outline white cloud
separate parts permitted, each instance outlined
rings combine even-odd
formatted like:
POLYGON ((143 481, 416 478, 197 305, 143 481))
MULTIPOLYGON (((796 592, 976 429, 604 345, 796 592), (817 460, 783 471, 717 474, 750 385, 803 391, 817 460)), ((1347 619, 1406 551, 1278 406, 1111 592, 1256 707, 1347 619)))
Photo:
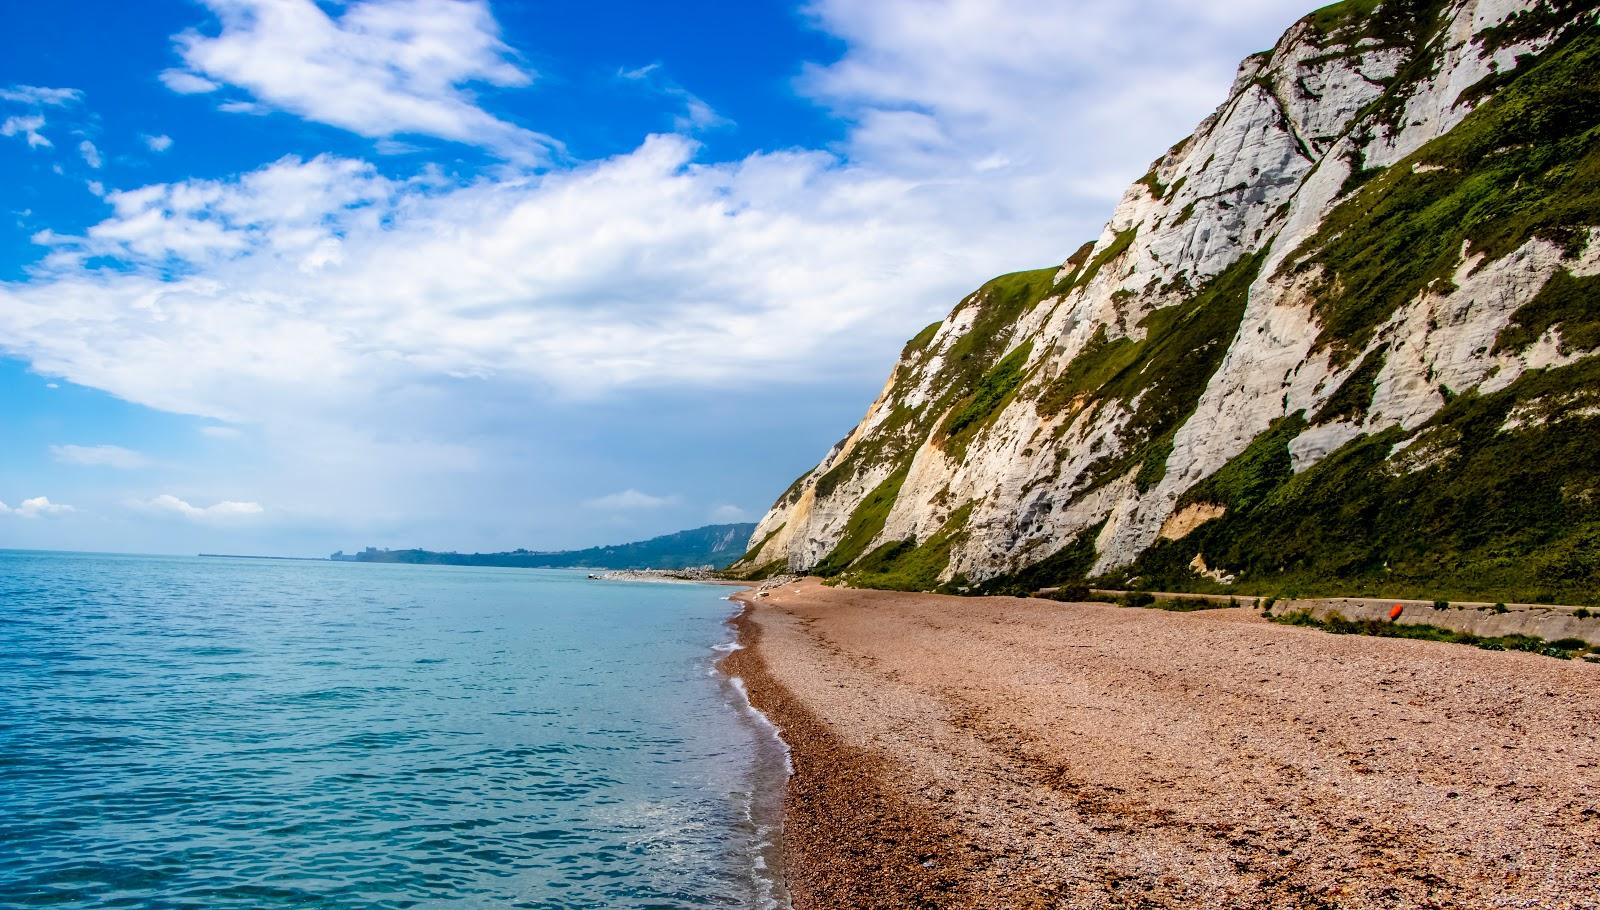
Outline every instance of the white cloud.
POLYGON ((45 125, 45 119, 42 115, 8 116, 0 126, 0 136, 10 137, 23 136, 31 148, 49 148, 54 144, 39 132, 45 125))
POLYGON ((377 204, 386 203, 392 188, 368 163, 324 156, 308 161, 286 158, 232 181, 191 181, 112 192, 106 197, 115 210, 112 217, 91 227, 84 237, 74 238, 43 230, 34 241, 66 252, 70 256, 103 255, 154 267, 177 261, 194 266, 213 265, 250 253, 278 257, 295 257, 307 268, 328 264, 342 234, 352 229, 376 227, 377 204))
POLYGON ((630 511, 655 509, 674 504, 680 500, 674 496, 655 496, 630 488, 625 490, 588 500, 584 504, 587 508, 611 511, 630 511))
POLYGON ((514 61, 484 0, 363 0, 346 5, 336 18, 310 0, 204 0, 222 23, 217 35, 188 31, 175 38, 187 70, 163 73, 167 86, 183 92, 211 91, 221 83, 242 88, 263 104, 374 138, 417 133, 484 147, 510 159, 529 161, 540 159, 554 143, 549 138, 495 117, 480 107, 464 86, 475 84, 517 88, 531 83, 530 73, 514 61))
POLYGON ((86 139, 79 143, 79 151, 85 162, 93 169, 100 169, 103 165, 103 160, 101 154, 95 145, 90 141, 86 139))
POLYGON ((173 138, 164 134, 154 135, 148 134, 144 134, 140 137, 149 150, 156 153, 161 153, 165 152, 171 148, 173 144, 173 138))
POLYGON ((94 180, 86 181, 86 186, 92 194, 98 197, 103 197, 105 194, 105 187, 100 181, 94 180))
POLYGON ((1146 164, 1220 102, 1241 56, 1266 47, 1304 10, 1303 0, 1245 0, 1224 4, 1193 4, 1168 0, 1120 3, 1085 0, 883 0, 872 3, 816 0, 807 9, 819 26, 847 42, 843 57, 831 65, 807 67, 802 89, 858 125, 851 137, 852 153, 909 175, 946 172, 958 163, 978 173, 996 206, 1005 206, 1028 218, 1073 206, 1080 219, 1092 198, 1103 219, 1107 207, 1146 164))
POLYGON ((715 523, 734 523, 747 521, 750 517, 748 512, 740 507, 729 504, 724 504, 713 507, 708 517, 715 523))
POLYGON ((178 69, 168 69, 161 72, 159 77, 163 84, 170 90, 180 94, 203 94, 216 91, 221 87, 218 83, 195 74, 178 69))
MULTIPOLYGON (((696 144, 679 136, 652 136, 634 151, 565 171, 450 184, 426 170, 407 182, 385 179, 368 163, 335 157, 287 158, 232 180, 194 180, 110 193, 114 214, 77 238, 41 231, 50 252, 30 282, 0 286, 0 345, 44 370, 158 408, 233 420, 264 407, 372 410, 366 395, 464 378, 593 394, 628 386, 836 377, 842 366, 875 376, 885 351, 984 279, 1004 270, 1051 264, 1100 231, 1109 199, 1213 104, 1229 83, 1238 49, 1208 50, 1250 12, 1122 10, 1075 2, 1058 15, 1051 4, 950 2, 937 5, 887 0, 869 5, 819 4, 814 15, 850 45, 841 61, 807 76, 808 89, 855 120, 847 155, 805 150, 759 153, 735 162, 696 163, 696 144), (121 262, 120 269, 84 268, 96 256, 121 262), (1173 29, 1188 29, 1196 39, 1168 47, 1173 29)), ((226 11, 220 38, 191 37, 187 48, 219 67, 302 26, 327 48, 388 38, 409 15, 427 20, 414 37, 476 35, 428 51, 401 41, 397 67, 443 56, 447 72, 467 73, 503 51, 480 4, 442 13, 433 3, 351 5, 337 22, 293 2, 253 17, 243 0, 226 11)))
POLYGON ((18 84, 0 90, 0 100, 14 103, 38 106, 66 106, 82 100, 82 90, 70 88, 54 88, 18 84))
POLYGON ((101 466, 122 469, 135 469, 149 466, 151 462, 144 454, 117 445, 99 445, 87 446, 66 444, 50 446, 50 451, 55 460, 62 463, 86 466, 101 466))
POLYGON ((0 502, 0 514, 11 514, 28 519, 57 516, 76 511, 71 505, 53 503, 44 495, 23 500, 19 506, 14 509, 8 506, 4 502, 0 502))
MULTIPOLYGON (((803 89, 850 123, 843 142, 825 149, 789 149, 716 162, 686 136, 651 136, 627 153, 534 175, 501 167, 466 180, 448 179, 424 165, 410 178, 387 178, 369 163, 339 157, 287 158, 230 179, 170 182, 110 193, 111 216, 75 236, 39 229, 42 258, 23 281, 0 282, 0 353, 28 360, 35 371, 160 409, 250 425, 250 452, 284 477, 279 487, 253 494, 274 502, 273 514, 399 514, 431 477, 460 476, 483 465, 526 464, 503 403, 822 382, 874 387, 904 340, 994 273, 1054 263, 1099 232, 1115 195, 1220 100, 1241 54, 1267 45, 1292 18, 1287 0, 1214 5, 879 0, 871 4, 817 3, 811 15, 845 43, 839 62, 807 71, 803 89)), ((376 42, 351 56, 357 98, 376 86, 419 92, 418 50, 382 29, 357 29, 362 17, 403 10, 395 3, 342 5, 337 20, 289 1, 254 19, 238 0, 215 38, 196 36, 181 49, 210 48, 203 70, 276 108, 296 109, 278 82, 293 82, 340 111, 350 99, 325 86, 344 63, 319 61, 347 42, 376 42), (283 57, 253 53, 289 40, 284 18, 311 22, 309 44, 283 57), (393 75, 368 74, 376 46, 399 50, 393 75)), ((441 68, 433 95, 462 102, 471 67, 508 59, 495 37, 482 52, 441 68)), ((444 14, 493 30, 480 4, 444 14)), ((450 135, 447 116, 418 133, 450 135)), ((435 4, 404 6, 420 16, 435 4)))
POLYGON ((241 431, 233 427, 222 425, 207 425, 200 428, 201 434, 214 439, 236 439, 242 436, 241 431))
POLYGON ((225 500, 206 507, 197 507, 182 499, 170 494, 161 494, 151 499, 130 501, 129 505, 136 509, 153 513, 174 515, 195 521, 222 521, 245 518, 261 514, 264 510, 259 503, 225 500))
POLYGON ((660 63, 652 63, 632 70, 619 70, 618 75, 620 79, 645 85, 653 91, 677 101, 683 105, 682 111, 673 117, 674 129, 680 132, 690 133, 706 129, 732 125, 731 121, 717 113, 709 104, 677 83, 664 77, 660 63))
POLYGON ((876 374, 883 340, 901 338, 992 272, 1053 261, 1062 245, 1050 233, 1021 244, 993 221, 949 217, 950 199, 926 186, 850 165, 824 152, 782 152, 722 165, 691 164, 695 145, 679 137, 654 137, 632 153, 546 177, 439 187, 426 177, 396 184, 361 162, 333 158, 285 159, 233 181, 191 181, 110 193, 114 214, 79 237, 40 233, 51 250, 46 272, 27 285, 0 286, 0 342, 46 371, 156 407, 233 421, 271 400, 324 408, 392 385, 470 377, 591 394, 648 383, 700 384, 753 375, 809 378, 836 375, 841 362, 876 374), (127 268, 114 271, 81 267, 93 256, 120 260, 127 268))

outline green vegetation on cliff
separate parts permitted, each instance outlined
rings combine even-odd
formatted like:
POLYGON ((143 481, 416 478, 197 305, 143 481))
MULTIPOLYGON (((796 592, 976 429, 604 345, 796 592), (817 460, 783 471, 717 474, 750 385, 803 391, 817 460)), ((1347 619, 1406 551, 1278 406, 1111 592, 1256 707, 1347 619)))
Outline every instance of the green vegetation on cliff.
POLYGON ((1236 588, 1250 593, 1440 597, 1600 604, 1600 437, 1600 356, 1570 366, 1528 373, 1498 393, 1462 393, 1412 434, 1396 427, 1352 442, 1298 475, 1288 470, 1287 442, 1298 418, 1286 418, 1187 495, 1184 500, 1225 502, 1229 511, 1179 540, 1157 542, 1130 568, 1107 580, 1161 590, 1225 590, 1188 569, 1197 552, 1210 566, 1237 574, 1236 588))
POLYGON ((1455 128, 1369 181, 1336 208, 1290 261, 1321 269, 1314 308, 1323 327, 1317 342, 1345 360, 1359 354, 1382 323, 1425 288, 1448 291, 1464 250, 1492 262, 1537 236, 1574 251, 1586 240, 1588 229, 1600 221, 1600 28, 1571 27, 1559 46, 1522 65, 1525 69, 1455 128))
MULTIPOLYGON (((1438 76, 1472 12, 1441 0, 1348 0, 1311 13, 1290 35, 1299 49, 1291 62, 1263 55, 1253 85, 1277 97, 1283 117, 1320 98, 1294 76, 1322 66, 1353 68, 1379 88, 1358 111, 1335 110, 1340 135, 1302 137, 1287 120, 1284 129, 1312 162, 1328 148, 1375 149, 1405 129, 1434 124, 1447 131, 1391 166, 1369 165, 1359 151, 1343 151, 1352 173, 1330 203, 1313 192, 1276 205, 1254 238, 1209 204, 1143 217, 1076 251, 1063 268, 1001 275, 907 343, 883 408, 814 487, 824 500, 847 483, 854 507, 837 545, 815 569, 847 583, 880 587, 1016 593, 1087 582, 1097 562, 1136 561, 1095 580, 1109 586, 1272 595, 1379 595, 1600 603, 1600 400, 1600 356, 1529 372, 1495 391, 1440 386, 1436 368, 1495 388, 1496 358, 1525 353, 1553 335, 1566 359, 1600 349, 1600 281, 1576 263, 1600 222, 1600 33, 1592 3, 1551 0, 1481 32, 1475 49, 1488 53, 1548 35, 1549 40, 1467 88, 1438 76), (1552 245, 1567 260, 1537 289, 1519 268, 1549 270, 1548 256, 1502 264, 1471 311, 1437 312, 1421 359, 1409 331, 1390 331, 1392 317, 1525 248, 1534 238, 1552 245), (1157 506, 1140 500, 1165 479, 1178 433, 1202 402, 1232 460, 1157 506), (883 540, 913 456, 925 442, 943 453, 918 472, 918 496, 943 472, 945 491, 905 507, 922 522, 956 504, 951 489, 973 498, 924 539, 883 540), (1238 257, 1218 274, 1136 286, 1130 263, 1161 261, 1178 242, 1190 264, 1198 247, 1238 257), (1370 430, 1296 471, 1289 447, 1306 429, 1338 422, 1370 430), (1437 390, 1445 405, 1420 426, 1394 427, 1393 392, 1437 390), (1297 213, 1322 217, 1275 269, 1263 276, 1275 231, 1297 213), (1126 285, 1107 295, 1102 281, 1081 308, 1028 319, 1042 301, 1078 292, 1114 271, 1126 285), (1438 336, 1467 323, 1477 349, 1433 359, 1438 336), (1273 295, 1241 340, 1250 289, 1261 279, 1273 295), (1206 392, 1226 361, 1240 399, 1215 401, 1206 392), (1310 381, 1324 398, 1317 407, 1278 416, 1310 381), (1006 566, 1011 574, 974 582, 951 575, 952 553, 978 577, 1006 566), (1169 508, 1185 517, 1136 557, 1169 508), (1064 543, 1046 530, 1099 520, 1064 543), (1391 77, 1367 76, 1375 54, 1397 67, 1391 77), (969 452, 1002 475, 987 489, 969 452), (1109 521, 1115 553, 1097 554, 1096 542, 1109 521), (1483 362, 1483 371, 1461 370, 1461 355, 1483 362), (1239 371, 1271 370, 1237 387, 1239 371), (1470 111, 1450 128, 1444 110, 1470 111), (1521 304, 1502 323, 1507 294, 1521 304), (1187 240, 1172 234, 1195 217, 1187 240), (981 502, 983 527, 968 526, 981 502)), ((1171 201, 1196 170, 1192 162, 1166 157, 1140 181, 1154 199, 1171 201)), ((821 518, 835 534, 841 510, 837 499, 821 518)))
POLYGON ((1096 554, 1094 542, 1105 525, 1103 521, 1078 533, 1066 545, 1042 560, 1016 572, 988 579, 974 587, 971 593, 987 595, 996 594, 1028 596, 1041 589, 1048 587, 1078 585, 1087 577, 1094 563, 1096 554))
POLYGON ((1027 361, 1033 347, 1031 341, 1024 343, 1003 358, 979 380, 974 391, 955 406, 943 429, 946 439, 946 450, 957 456, 964 452, 966 444, 1004 408, 1023 381, 1027 361))
POLYGON ((843 535, 832 551, 812 569, 814 573, 825 576, 837 574, 858 558, 881 532, 909 469, 909 462, 897 469, 861 501, 847 521, 843 535))
MULTIPOLYGON (((1020 378, 1020 364, 1026 360, 1027 351, 1013 352, 1004 371, 996 372, 1018 319, 1049 294, 1056 267, 999 275, 968 296, 956 310, 975 309, 971 327, 940 353, 929 348, 941 322, 925 328, 906 345, 901 366, 902 378, 929 367, 935 355, 941 358, 931 386, 940 392, 937 399, 914 409, 895 402, 887 418, 857 442, 849 454, 817 479, 815 489, 819 498, 831 494, 838 485, 884 463, 906 467, 916 447, 933 429, 934 421, 952 407, 961 412, 956 432, 969 440, 1002 406, 1020 378)), ((797 493, 803 477, 791 489, 797 493)))
POLYGON ((1117 433, 1122 443, 1090 466, 1084 489, 1096 488, 1139 466, 1139 487, 1146 490, 1162 478, 1173 435, 1194 410, 1212 375, 1221 363, 1243 317, 1249 287, 1259 270, 1261 254, 1243 258, 1208 282, 1183 303, 1151 311, 1139 324, 1145 335, 1140 341, 1125 336, 1109 341, 1103 326, 1066 368, 1039 390, 1036 403, 1041 414, 1049 415, 1081 405, 1102 407, 1114 400, 1133 412, 1117 433))
POLYGON ((1334 394, 1327 399, 1310 422, 1316 426, 1336 421, 1361 422, 1366 418, 1376 391, 1376 380, 1385 362, 1388 345, 1379 345, 1367 354, 1360 363, 1341 384, 1334 394))
POLYGON ((1514 312, 1510 324, 1498 334, 1493 351, 1522 351, 1534 344, 1552 326, 1558 329, 1560 336, 1559 351, 1563 354, 1600 348, 1600 276, 1575 277, 1564 269, 1558 269, 1536 295, 1514 312))
POLYGON ((952 513, 939 530, 922 543, 909 539, 884 544, 854 563, 842 576, 843 580, 854 586, 892 590, 919 591, 964 592, 964 580, 956 579, 948 583, 941 583, 940 577, 949 565, 952 548, 965 533, 972 508, 969 504, 952 513))

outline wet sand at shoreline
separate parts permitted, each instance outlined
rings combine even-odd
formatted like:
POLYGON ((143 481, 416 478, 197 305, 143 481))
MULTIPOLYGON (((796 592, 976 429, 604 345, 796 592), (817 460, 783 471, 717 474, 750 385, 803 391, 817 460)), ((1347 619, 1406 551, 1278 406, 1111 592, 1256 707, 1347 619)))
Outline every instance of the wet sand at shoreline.
POLYGON ((785 864, 796 909, 860 907, 1600 907, 1600 666, 1430 642, 1345 636, 1269 623, 1247 608, 1180 613, 1005 598, 961 598, 828 588, 809 580, 770 591, 734 595, 750 607, 737 622, 745 648, 728 656, 726 670, 745 679, 753 702, 777 723, 792 750, 794 770, 785 799, 785 864))

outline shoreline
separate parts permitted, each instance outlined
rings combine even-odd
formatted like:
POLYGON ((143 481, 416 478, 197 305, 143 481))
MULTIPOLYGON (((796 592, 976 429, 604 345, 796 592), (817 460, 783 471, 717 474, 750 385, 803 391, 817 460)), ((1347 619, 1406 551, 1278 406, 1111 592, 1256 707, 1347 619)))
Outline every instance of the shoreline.
POLYGON ((750 587, 759 583, 722 577, 714 572, 699 570, 632 569, 625 570, 593 569, 583 567, 572 567, 578 571, 588 571, 588 580, 601 581, 688 584, 701 584, 742 587, 750 587))
POLYGON ((743 679, 752 705, 778 727, 793 759, 784 799, 784 857, 795 910, 856 907, 1266 907, 1543 906, 1590 910, 1600 903, 1600 673, 1593 665, 1429 642, 1342 636, 1270 623, 1246 608, 1177 613, 1011 598, 967 598, 828 588, 809 580, 731 595, 744 608, 731 622, 743 647, 722 658, 723 672, 743 679))
MULTIPOLYGON (((730 698, 744 721, 757 728, 749 798, 746 811, 755 850, 751 869, 760 910, 792 910, 793 904, 786 852, 788 822, 785 809, 785 797, 793 772, 792 751, 778 724, 755 704, 746 680, 735 669, 739 664, 734 659, 748 650, 740 621, 748 614, 751 607, 738 596, 754 589, 758 583, 736 582, 741 589, 723 598, 737 608, 723 623, 733 633, 730 640, 712 647, 717 656, 711 662, 711 670, 731 692, 730 698)), ((628 579, 674 583, 682 580, 666 578, 628 579)))
POLYGON ((940 855, 953 832, 903 804, 875 782, 888 770, 869 756, 853 750, 830 734, 826 723, 811 712, 771 674, 762 655, 762 635, 753 615, 755 587, 730 596, 743 607, 730 621, 741 647, 723 656, 718 665, 730 679, 740 680, 752 709, 764 716, 777 732, 789 753, 789 774, 784 786, 782 843, 786 886, 793 910, 828 910, 926 905, 957 906, 943 902, 955 882, 924 861, 940 855), (920 857, 913 863, 886 862, 879 854, 883 842, 920 857))

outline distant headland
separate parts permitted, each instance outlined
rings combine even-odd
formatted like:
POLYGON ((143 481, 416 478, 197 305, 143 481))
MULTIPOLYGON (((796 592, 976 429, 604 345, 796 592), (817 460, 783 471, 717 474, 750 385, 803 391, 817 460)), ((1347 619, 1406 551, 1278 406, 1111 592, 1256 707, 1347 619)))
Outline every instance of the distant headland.
POLYGON ((522 549, 507 552, 485 553, 440 552, 422 549, 380 549, 369 547, 357 553, 334 552, 329 558, 335 561, 381 563, 538 568, 576 567, 610 569, 682 569, 725 566, 739 558, 754 530, 753 522, 709 525, 628 543, 564 551, 534 551, 522 549))

